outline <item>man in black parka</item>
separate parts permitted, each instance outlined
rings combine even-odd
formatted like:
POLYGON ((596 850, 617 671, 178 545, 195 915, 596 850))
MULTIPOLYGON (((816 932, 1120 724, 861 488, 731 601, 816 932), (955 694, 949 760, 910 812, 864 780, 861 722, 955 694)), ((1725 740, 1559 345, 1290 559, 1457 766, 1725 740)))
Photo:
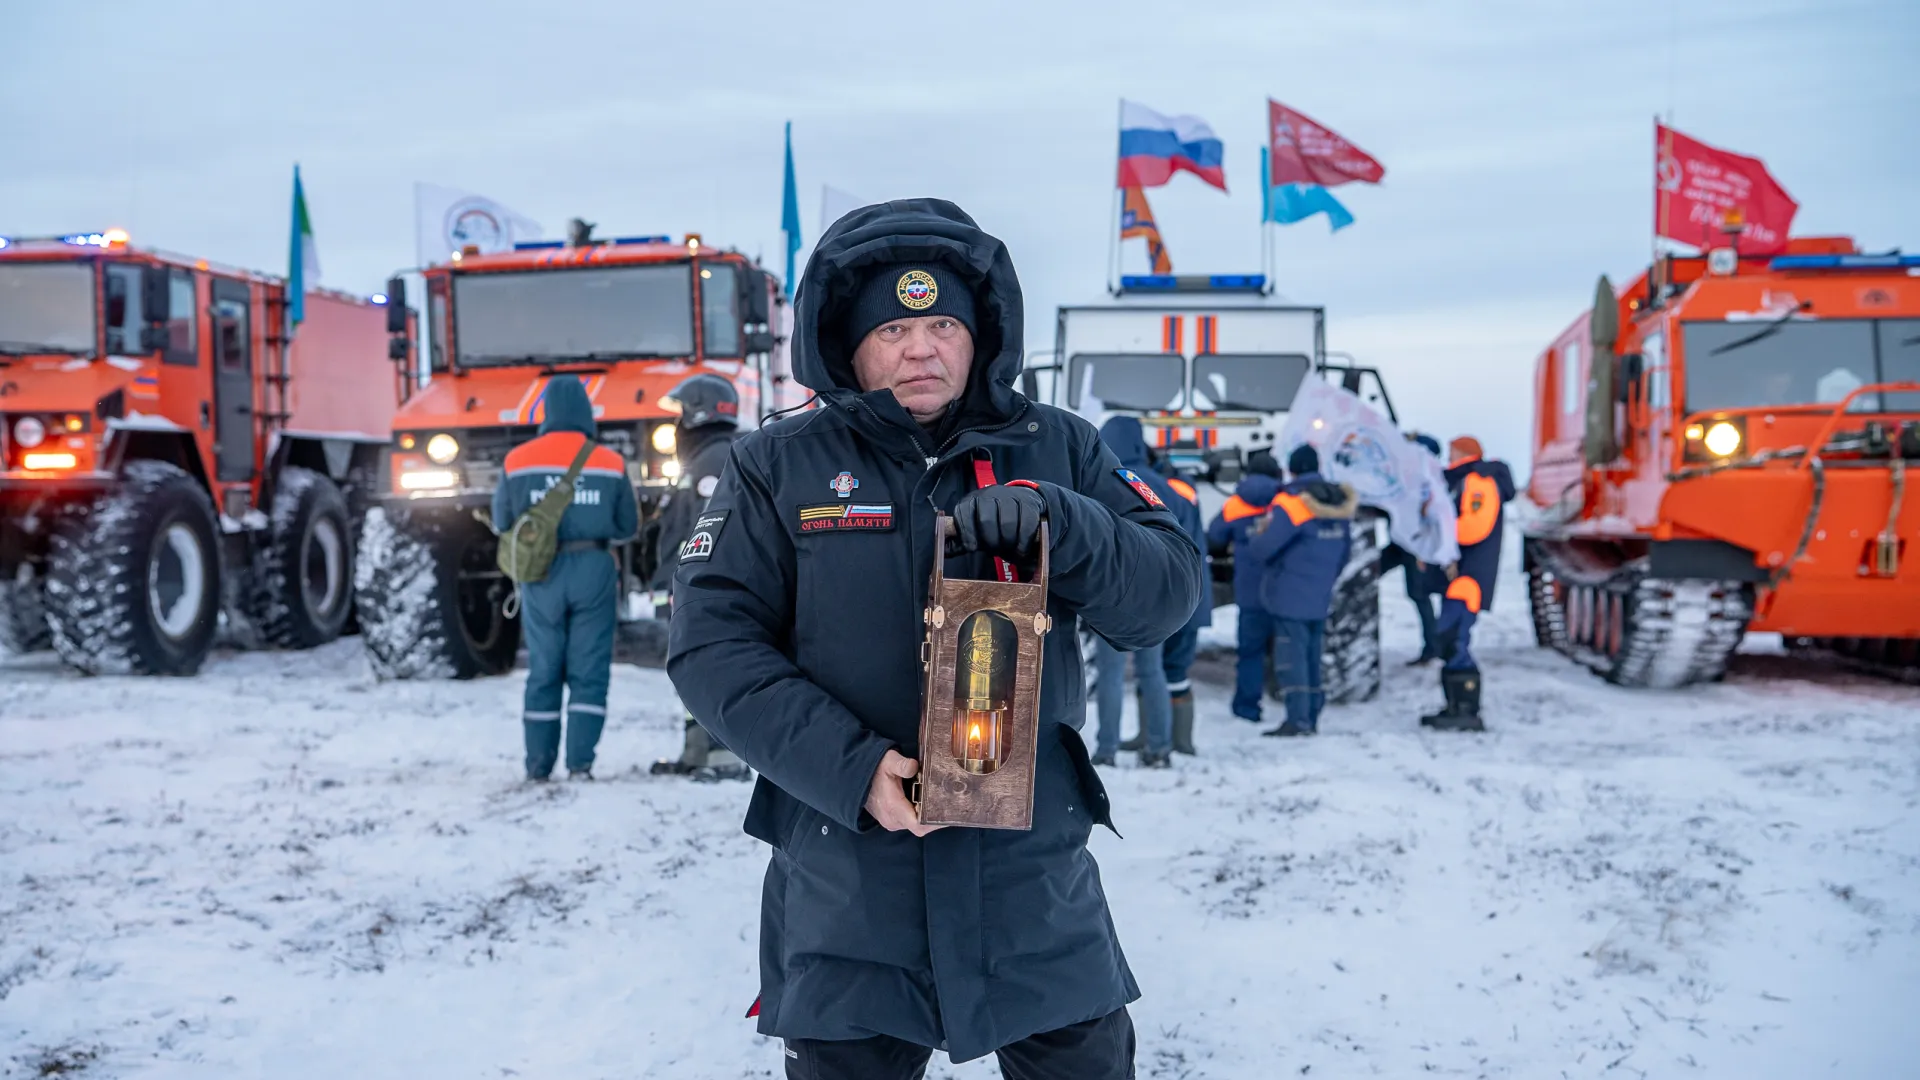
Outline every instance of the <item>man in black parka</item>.
POLYGON ((759 773, 744 829, 774 847, 762 897, 760 1032, 785 1039, 789 1077, 918 1077, 934 1047, 963 1062, 996 1051, 1008 1080, 1045 1076, 1119 1080, 1132 1075, 1133 1031, 1124 1006, 1140 994, 1121 951, 1087 840, 1095 822, 1111 825, 1105 793, 1077 731, 1086 713, 1076 623, 1082 618, 1118 648, 1160 644, 1186 623, 1204 587, 1201 557, 1151 487, 1119 464, 1085 421, 1016 394, 1023 314, 1020 288, 1006 247, 945 200, 908 200, 867 207, 841 218, 816 247, 799 289, 792 363, 821 406, 742 436, 678 568, 667 670, 692 713, 759 773), (948 575, 990 578, 997 557, 1030 569, 1042 514, 1051 530, 1050 632, 1046 637, 1031 831, 920 827, 901 784, 917 770, 923 622, 936 510, 953 512, 959 536, 948 575))
MULTIPOLYGON (((670 589, 681 548, 693 537, 696 524, 716 490, 738 431, 739 398, 731 383, 717 375, 704 373, 686 378, 661 399, 677 410, 675 452, 681 471, 662 511, 656 548, 660 560, 648 587, 670 589)), ((723 746, 715 746, 708 732, 689 714, 684 721, 682 755, 654 762, 652 775, 678 775, 705 781, 748 778, 748 768, 723 746)))

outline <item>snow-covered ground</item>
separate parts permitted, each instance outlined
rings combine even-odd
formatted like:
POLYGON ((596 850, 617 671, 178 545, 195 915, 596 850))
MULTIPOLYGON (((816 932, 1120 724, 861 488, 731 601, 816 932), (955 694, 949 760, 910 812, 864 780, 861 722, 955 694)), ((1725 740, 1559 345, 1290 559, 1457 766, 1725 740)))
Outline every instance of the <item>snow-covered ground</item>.
MULTIPOLYGON (((1519 581, 1507 580, 1480 642, 1490 735, 1424 734, 1414 719, 1439 699, 1434 672, 1403 669, 1417 634, 1395 587, 1385 602, 1387 685, 1374 703, 1329 709, 1320 740, 1268 740, 1228 715, 1223 684, 1201 686, 1200 756, 1164 773, 1123 767, 1108 776, 1124 841, 1101 831, 1094 844, 1144 998, 1136 1005, 1142 1077, 1920 1077, 1920 696, 1912 689, 1795 665, 1759 645, 1723 684, 1673 693, 1620 691, 1531 646, 1519 581)), ((775 1077, 781 1056, 741 1015, 753 997, 762 848, 738 831, 747 789, 648 778, 645 764, 678 748, 679 709, 662 672, 618 667, 597 784, 520 784, 519 676, 471 683, 376 684, 352 640, 309 654, 220 654, 196 680, 77 679, 43 656, 0 658, 0 1076, 305 1077, 775 1077)), ((933 1076, 990 1077, 992 1059, 955 1068, 938 1058, 933 1076)))

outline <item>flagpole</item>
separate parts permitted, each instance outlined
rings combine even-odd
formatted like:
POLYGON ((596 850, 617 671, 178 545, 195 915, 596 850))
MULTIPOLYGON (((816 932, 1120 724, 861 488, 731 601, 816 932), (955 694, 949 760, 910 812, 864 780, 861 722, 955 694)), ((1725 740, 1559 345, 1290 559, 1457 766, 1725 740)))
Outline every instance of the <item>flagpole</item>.
POLYGON ((1276 260, 1272 224, 1269 219, 1268 210, 1271 189, 1269 147, 1264 145, 1260 149, 1260 221, 1262 252, 1262 267, 1267 279, 1263 295, 1271 295, 1275 290, 1276 260))

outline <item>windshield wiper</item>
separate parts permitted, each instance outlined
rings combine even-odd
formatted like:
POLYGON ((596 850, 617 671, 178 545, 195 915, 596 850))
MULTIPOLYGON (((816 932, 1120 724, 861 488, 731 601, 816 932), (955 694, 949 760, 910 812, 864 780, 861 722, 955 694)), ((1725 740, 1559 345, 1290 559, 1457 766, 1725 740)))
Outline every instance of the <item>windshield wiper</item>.
POLYGON ((1790 309, 1757 332, 1746 337, 1722 345, 1711 350, 1709 355, 1721 355, 1758 342, 1775 334, 1805 308, 1810 307, 1810 303, 1803 303, 1790 309))

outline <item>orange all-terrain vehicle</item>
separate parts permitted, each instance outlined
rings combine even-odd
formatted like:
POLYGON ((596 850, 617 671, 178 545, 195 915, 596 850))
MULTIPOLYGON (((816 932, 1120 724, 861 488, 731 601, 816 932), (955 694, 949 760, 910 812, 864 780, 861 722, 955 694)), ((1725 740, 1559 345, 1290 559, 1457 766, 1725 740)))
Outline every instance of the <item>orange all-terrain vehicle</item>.
POLYGON ((468 249, 424 270, 430 382, 397 414, 380 469, 384 489, 363 533, 357 604, 365 644, 377 674, 385 678, 469 677, 510 671, 519 648, 519 624, 505 605, 512 587, 495 565, 495 536, 485 521, 507 452, 537 434, 546 382, 561 372, 581 378, 594 404, 599 441, 624 455, 642 512, 639 540, 615 549, 623 571, 623 598, 638 593, 656 566, 657 513, 678 479, 673 408, 661 400, 677 383, 698 371, 730 379, 739 393, 742 427, 755 427, 768 413, 804 400, 788 371, 783 326, 788 311, 778 281, 740 253, 706 248, 696 234, 593 240, 588 225, 575 221, 568 242, 519 243, 513 251, 484 255, 468 249))
POLYGON ((304 321, 289 337, 287 285, 277 278, 130 246, 122 230, 38 239, 0 238, 0 646, 17 653, 52 646, 70 664, 89 673, 189 674, 199 669, 225 614, 233 639, 308 648, 337 638, 352 616, 353 542, 396 405, 406 395, 405 355, 390 360, 390 324, 404 333, 406 313, 341 293, 313 291, 304 296, 304 321))
POLYGON ((1577 319, 1539 359, 1531 498, 1544 512, 1526 533, 1525 552, 1537 638, 1623 685, 1670 686, 1717 677, 1747 629, 1779 632, 1790 649, 1814 650, 1895 677, 1920 678, 1920 472, 1920 256, 1861 255, 1847 238, 1803 238, 1777 256, 1744 256, 1727 247, 1696 257, 1666 256, 1617 292, 1603 277, 1593 310, 1577 319))

